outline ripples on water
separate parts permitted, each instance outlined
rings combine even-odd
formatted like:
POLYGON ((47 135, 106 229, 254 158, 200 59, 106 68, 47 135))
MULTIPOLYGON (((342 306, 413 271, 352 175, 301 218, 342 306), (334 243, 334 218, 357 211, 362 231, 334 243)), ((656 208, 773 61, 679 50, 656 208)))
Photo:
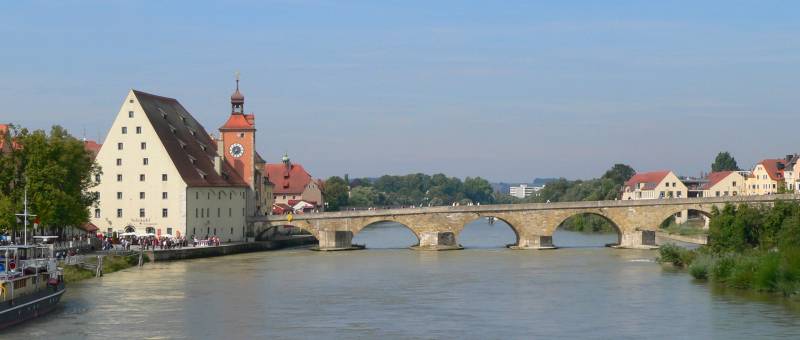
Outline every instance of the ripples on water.
POLYGON ((651 262, 656 252, 585 247, 613 242, 617 235, 591 235, 559 231, 555 238, 556 245, 572 247, 546 251, 516 251, 502 248, 515 240, 514 232, 502 225, 475 224, 466 228, 459 241, 468 249, 459 251, 423 252, 404 249, 417 241, 406 227, 387 225, 365 229, 355 240, 370 247, 362 251, 323 253, 299 249, 150 265, 141 270, 133 269, 70 285, 59 309, 50 315, 7 331, 2 338, 173 338, 180 339, 331 338, 442 338, 467 339, 508 338, 736 338, 797 337, 800 331, 800 314, 771 297, 751 297, 693 282, 686 273, 662 270, 661 266, 651 262))

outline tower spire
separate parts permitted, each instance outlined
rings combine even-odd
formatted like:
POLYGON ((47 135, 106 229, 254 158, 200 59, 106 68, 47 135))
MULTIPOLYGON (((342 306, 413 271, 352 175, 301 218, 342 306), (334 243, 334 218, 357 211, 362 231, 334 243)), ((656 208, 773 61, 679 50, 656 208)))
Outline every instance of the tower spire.
POLYGON ((236 71, 235 74, 236 87, 235 91, 231 96, 232 114, 244 114, 243 104, 244 106, 244 97, 239 90, 240 72, 236 71))

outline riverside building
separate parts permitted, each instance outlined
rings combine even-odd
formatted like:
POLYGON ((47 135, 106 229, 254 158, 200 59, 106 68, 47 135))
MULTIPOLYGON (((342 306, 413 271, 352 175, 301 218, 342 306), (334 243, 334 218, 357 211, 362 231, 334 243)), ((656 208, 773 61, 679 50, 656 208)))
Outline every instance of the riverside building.
POLYGON ((139 235, 156 234, 203 238, 207 236, 216 236, 225 241, 244 241, 247 234, 246 217, 261 214, 271 206, 271 186, 263 174, 264 161, 255 150, 255 115, 244 113, 244 97, 239 91, 237 78, 236 90, 231 97, 231 111, 217 138, 212 135, 175 99, 133 90, 128 93, 95 159, 104 172, 97 179, 96 189, 100 196, 98 205, 92 208, 91 222, 103 232, 133 232, 139 235))

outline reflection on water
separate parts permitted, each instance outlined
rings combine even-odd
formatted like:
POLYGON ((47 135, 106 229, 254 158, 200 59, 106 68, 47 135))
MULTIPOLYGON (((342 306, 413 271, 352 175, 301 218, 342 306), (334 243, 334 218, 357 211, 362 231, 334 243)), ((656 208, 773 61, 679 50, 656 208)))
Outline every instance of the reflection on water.
MULTIPOLYGON (((794 337, 800 332, 800 315, 774 297, 755 299, 693 282, 685 272, 666 271, 651 261, 657 254, 652 251, 599 248, 567 248, 545 251, 516 251, 500 247, 492 249, 476 247, 458 251, 428 252, 402 249, 416 242, 412 234, 396 249, 376 249, 386 235, 402 235, 406 228, 396 227, 358 234, 371 250, 325 253, 299 249, 150 265, 142 269, 130 269, 97 279, 70 285, 58 312, 7 331, 3 338, 93 338, 252 339, 257 338, 432 338, 473 339, 500 338, 743 338, 794 337)), ((483 239, 505 243, 505 235, 483 239)), ((577 241, 587 235, 570 235, 577 241)))

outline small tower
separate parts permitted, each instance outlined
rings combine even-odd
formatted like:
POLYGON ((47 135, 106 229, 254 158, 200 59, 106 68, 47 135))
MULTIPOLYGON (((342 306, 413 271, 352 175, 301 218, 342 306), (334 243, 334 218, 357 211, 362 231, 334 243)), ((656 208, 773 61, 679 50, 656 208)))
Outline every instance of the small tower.
POLYGON ((224 125, 219 128, 222 141, 224 157, 228 164, 250 185, 251 189, 255 190, 255 175, 256 171, 255 166, 255 118, 253 114, 246 114, 243 109, 244 105, 244 97, 239 89, 239 74, 237 71, 236 76, 236 88, 234 92, 231 96, 231 112, 228 119, 224 125))
POLYGON ((236 87, 235 91, 231 96, 231 105, 232 109, 231 114, 244 114, 244 108, 243 110, 244 102, 244 97, 239 89, 239 84, 240 76, 239 72, 236 72, 236 87))

